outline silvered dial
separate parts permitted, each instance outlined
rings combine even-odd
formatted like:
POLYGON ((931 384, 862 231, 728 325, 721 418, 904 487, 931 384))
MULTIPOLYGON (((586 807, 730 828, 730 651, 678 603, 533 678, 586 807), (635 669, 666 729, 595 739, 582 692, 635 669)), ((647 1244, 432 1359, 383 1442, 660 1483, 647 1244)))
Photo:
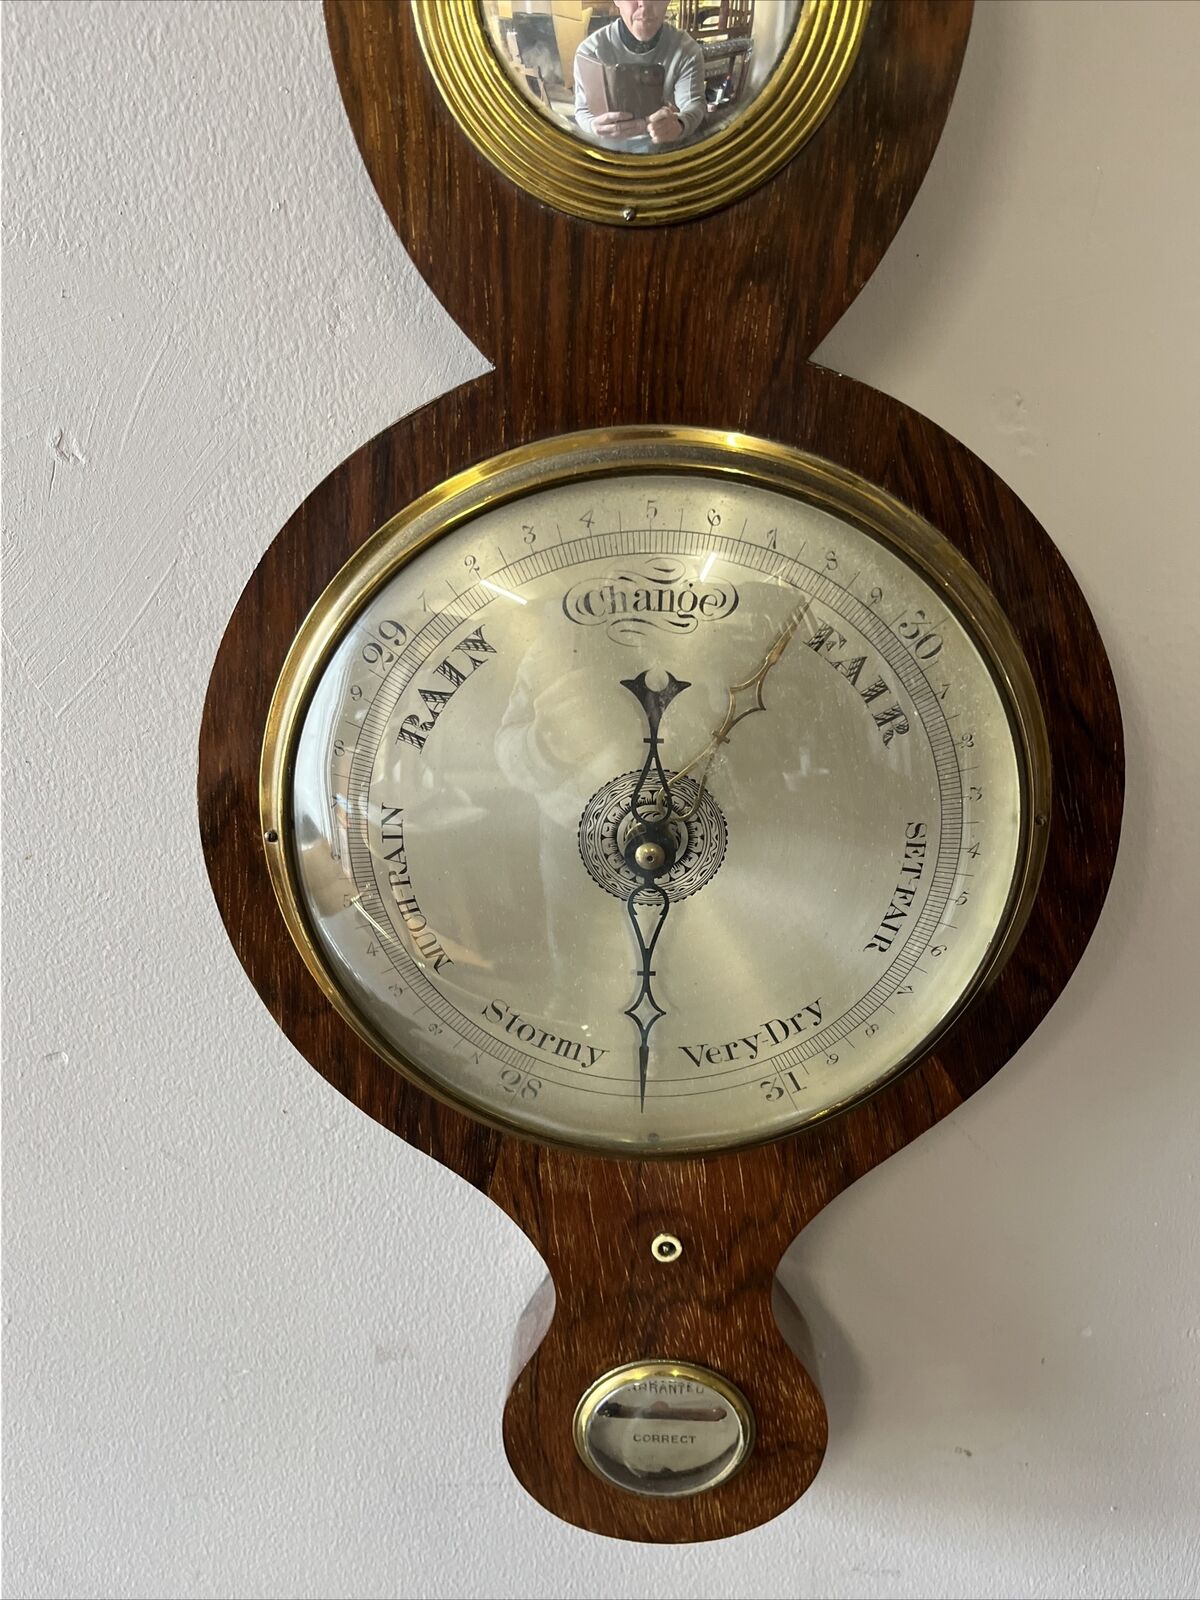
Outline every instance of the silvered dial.
POLYGON ((1035 855, 1028 741, 1011 679, 1024 670, 994 606, 944 542, 925 529, 913 545, 768 483, 719 476, 711 451, 670 470, 650 456, 602 476, 503 487, 512 499, 463 490, 439 515, 430 509, 376 538, 368 559, 342 577, 284 673, 266 762, 265 821, 278 816, 273 871, 294 931, 333 999, 396 1065, 469 1110, 538 1136, 598 1148, 664 1152, 724 1147, 775 1136, 863 1096, 916 1057, 969 997, 1010 936, 1035 855))

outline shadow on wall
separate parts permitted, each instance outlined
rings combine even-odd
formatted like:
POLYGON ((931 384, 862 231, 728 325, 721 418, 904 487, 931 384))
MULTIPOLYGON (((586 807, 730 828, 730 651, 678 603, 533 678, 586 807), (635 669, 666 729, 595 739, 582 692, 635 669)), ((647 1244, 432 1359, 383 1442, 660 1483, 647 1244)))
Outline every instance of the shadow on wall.
POLYGON ((811 357, 816 363, 838 367, 838 359, 824 356, 825 345, 837 350, 841 324, 854 324, 858 315, 870 319, 873 345, 882 368, 897 351, 917 351, 940 327, 946 293, 955 280, 973 275, 973 258, 987 232, 978 225, 988 192, 980 175, 995 164, 997 152, 1020 133, 1013 88, 1028 79, 1029 30, 1023 23, 1018 5, 976 4, 958 87, 941 140, 909 214, 873 276, 888 281, 887 315, 872 316, 871 282, 811 357), (908 243, 913 228, 918 226, 925 257, 924 265, 908 243))
MULTIPOLYGON (((1078 1519, 1081 1491, 1093 1501, 1096 1525, 1108 1536, 1117 1510, 1127 1536, 1161 1521, 1160 1489, 1132 1468, 1152 1437, 1163 1447, 1187 1420, 1169 1386, 1156 1385, 1138 1318, 1116 1313, 1138 1290, 1106 1274, 1103 1241, 1126 1225, 1126 1199, 1137 1190, 1148 1150, 1160 1143, 1174 1102, 1172 1072, 1143 1059, 1134 1106, 1122 1040, 1101 1059, 1080 1053, 1077 1041, 1090 998, 1118 983, 1126 927, 1147 891, 1154 821, 1148 782, 1150 712, 1118 669, 1125 720, 1129 781, 1121 846, 1109 902, 1075 978, 1029 1043, 978 1096, 839 1196, 793 1241, 778 1267, 777 1320, 825 1399, 830 1431, 824 1470, 835 1468, 842 1489, 895 1506, 921 1496, 990 1517, 1078 1519), (992 1136, 986 1147, 972 1134, 971 1124, 986 1107, 992 1136), (793 1301, 803 1322, 797 1333, 782 1296, 793 1301)), ((1187 1059, 1182 1046, 1164 1038, 1159 1060, 1187 1059)), ((1152 1236, 1143 1240, 1147 1276, 1156 1273, 1152 1236)), ((1118 1260, 1130 1260, 1128 1239, 1113 1241, 1118 1260)))

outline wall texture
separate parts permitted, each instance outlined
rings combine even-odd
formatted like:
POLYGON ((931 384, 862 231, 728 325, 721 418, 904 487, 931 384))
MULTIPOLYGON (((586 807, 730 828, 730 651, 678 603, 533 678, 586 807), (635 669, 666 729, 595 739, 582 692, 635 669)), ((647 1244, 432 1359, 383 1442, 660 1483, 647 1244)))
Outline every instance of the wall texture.
POLYGON ((1129 796, 1124 845, 1107 911, 1082 967, 1048 1022, 986 1092, 831 1207, 790 1252, 783 1271, 815 1331, 833 1442, 815 1489, 778 1523, 718 1547, 658 1551, 602 1541, 553 1522, 510 1478, 498 1440, 508 1333, 541 1273, 534 1252, 487 1202, 340 1101, 276 1033, 227 946, 203 873, 194 809, 195 745, 205 679, 227 616, 259 555, 300 498, 363 439, 484 367, 412 272, 371 191, 344 121, 315 3, 50 2, 4 6, 5 934, 7 1593, 24 1596, 827 1596, 1193 1594, 1197 1593, 1200 1085, 1196 1048, 1197 714, 1198 127, 1195 96, 1200 4, 983 0, 944 142, 909 219, 876 277, 819 356, 930 414, 984 456, 1026 499, 1072 562, 1107 637, 1127 717, 1129 796))

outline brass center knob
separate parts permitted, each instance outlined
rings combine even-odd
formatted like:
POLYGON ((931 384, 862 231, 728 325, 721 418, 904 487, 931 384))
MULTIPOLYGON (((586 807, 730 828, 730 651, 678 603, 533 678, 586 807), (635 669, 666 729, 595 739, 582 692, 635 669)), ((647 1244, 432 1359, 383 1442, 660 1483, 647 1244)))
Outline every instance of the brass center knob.
POLYGON ((661 845, 651 842, 645 842, 637 847, 635 851, 635 860, 639 868, 646 872, 651 873, 658 871, 664 864, 666 859, 666 853, 661 845))

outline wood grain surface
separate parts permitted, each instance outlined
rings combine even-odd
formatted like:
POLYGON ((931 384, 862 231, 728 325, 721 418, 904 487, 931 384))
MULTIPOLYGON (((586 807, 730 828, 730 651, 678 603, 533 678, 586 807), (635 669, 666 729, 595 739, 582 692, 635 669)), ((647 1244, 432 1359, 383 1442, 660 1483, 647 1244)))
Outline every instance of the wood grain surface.
POLYGON ((777 1515, 811 1483, 826 1445, 826 1415, 813 1381, 782 1337, 770 1302, 776 1264, 799 1230, 844 1188, 953 1110, 998 1070, 1040 1022, 1077 965, 1100 911, 1115 862, 1124 787, 1120 712, 1105 653, 1084 598, 1051 541, 1009 489, 959 442, 897 401, 802 359, 870 270, 909 200, 940 128, 965 34, 965 5, 877 4, 852 90, 790 169, 725 216, 641 234, 572 224, 515 194, 459 138, 416 66, 405 8, 347 0, 328 6, 331 42, 352 119, 380 194, 427 277, 474 338, 505 365, 399 422, 355 453, 306 499, 268 550, 235 609, 212 672, 200 739, 200 828, 215 897, 237 953, 271 1014, 310 1063, 365 1112, 484 1191, 522 1227, 547 1261, 555 1304, 547 1334, 517 1374, 504 1414, 505 1446, 517 1476, 545 1507, 586 1529, 635 1540, 686 1541, 728 1536, 777 1515), (836 461, 891 492, 959 545, 1009 613, 1041 696, 1054 758, 1054 795, 1045 873, 1027 928, 1006 968, 934 1052, 868 1102, 835 1119, 765 1147, 698 1160, 644 1162, 575 1155, 490 1130, 427 1096, 375 1056, 323 998, 288 936, 269 885, 258 815, 258 760, 268 704, 288 647, 315 597, 368 535, 412 499, 473 462, 551 433, 628 423, 694 424, 761 434, 836 461), (753 1403, 760 1435, 746 1467, 723 1486, 687 1500, 654 1500, 620 1493, 590 1474, 574 1451, 570 1422, 582 1390, 613 1364, 656 1356, 700 1362, 729 1376, 753 1403), (850 107, 865 129, 887 129, 886 182, 839 114, 850 107), (405 85, 397 131, 384 132, 379 83, 405 85), (803 197, 811 199, 832 272, 820 284, 803 197), (649 1241, 661 1230, 680 1236, 684 1255, 669 1265, 653 1260, 649 1241), (818 191, 839 160, 856 169, 824 211, 818 191), (604 316, 572 322, 581 282, 594 286, 604 316), (672 286, 703 273, 706 315, 672 286), (543 274, 549 254, 572 263, 569 277, 543 274), (641 293, 614 292, 640 274, 641 293), (931 83, 929 108, 912 96, 931 83))
POLYGON ((772 180, 726 209, 690 222, 636 230, 582 222, 532 200, 494 169, 461 133, 427 72, 409 6, 382 0, 325 0, 330 47, 351 125, 379 197, 421 274, 464 331, 508 375, 512 404, 540 409, 538 393, 548 383, 583 408, 640 393, 670 402, 703 385, 737 403, 760 390, 771 369, 790 370, 809 355, 866 282, 906 213, 937 145, 958 76, 972 13, 968 0, 875 0, 857 62, 842 93, 812 138, 772 180))

